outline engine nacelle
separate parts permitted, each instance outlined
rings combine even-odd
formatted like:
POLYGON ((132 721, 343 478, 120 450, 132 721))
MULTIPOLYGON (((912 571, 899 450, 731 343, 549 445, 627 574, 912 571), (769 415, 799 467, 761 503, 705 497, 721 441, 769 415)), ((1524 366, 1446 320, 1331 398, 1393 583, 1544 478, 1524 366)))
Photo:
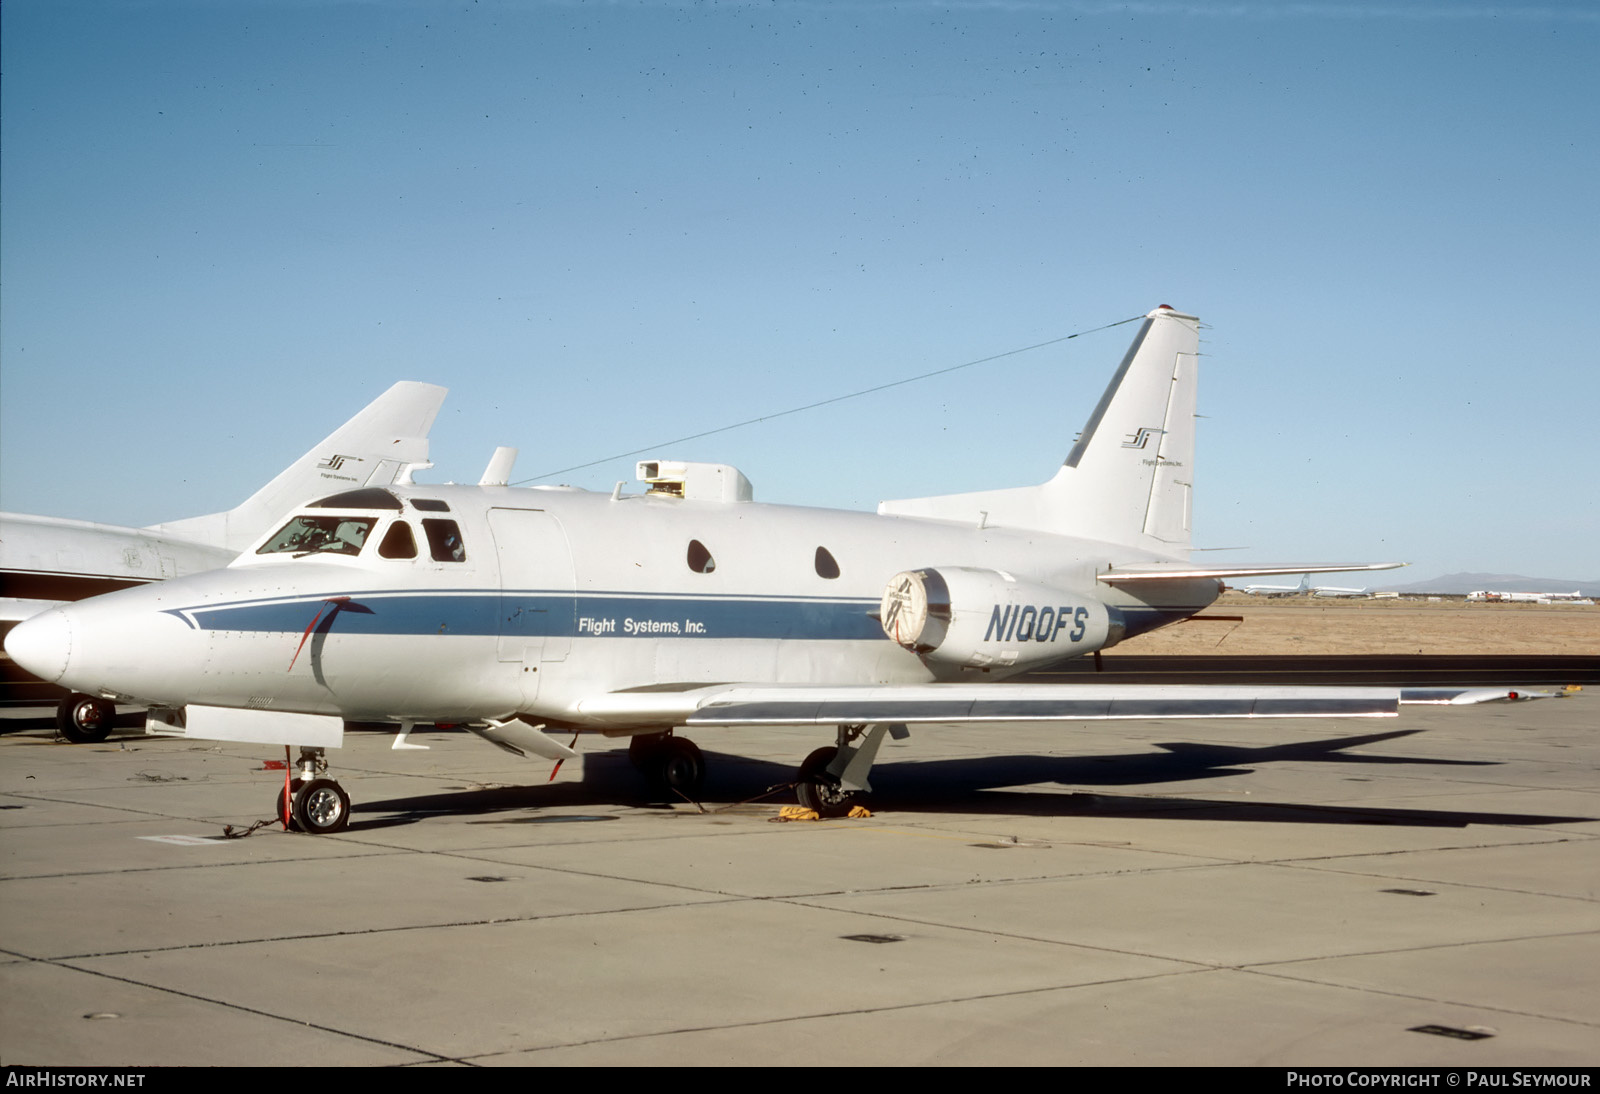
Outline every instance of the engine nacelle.
POLYGON ((905 571, 891 578, 881 601, 880 621, 888 637, 931 662, 973 668, 1023 666, 1057 660, 1102 649, 1121 640, 1124 630, 1119 613, 1090 596, 1016 579, 1000 571, 960 567, 905 571))

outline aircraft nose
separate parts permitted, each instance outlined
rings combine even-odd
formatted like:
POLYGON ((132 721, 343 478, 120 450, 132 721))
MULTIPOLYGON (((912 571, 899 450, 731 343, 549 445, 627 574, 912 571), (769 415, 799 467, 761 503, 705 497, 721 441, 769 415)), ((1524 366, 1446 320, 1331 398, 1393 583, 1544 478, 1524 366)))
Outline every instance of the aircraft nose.
POLYGON ((4 647, 6 652, 18 665, 47 682, 56 683, 66 673, 72 644, 72 628, 67 615, 59 609, 51 609, 24 621, 12 629, 5 639, 4 647))

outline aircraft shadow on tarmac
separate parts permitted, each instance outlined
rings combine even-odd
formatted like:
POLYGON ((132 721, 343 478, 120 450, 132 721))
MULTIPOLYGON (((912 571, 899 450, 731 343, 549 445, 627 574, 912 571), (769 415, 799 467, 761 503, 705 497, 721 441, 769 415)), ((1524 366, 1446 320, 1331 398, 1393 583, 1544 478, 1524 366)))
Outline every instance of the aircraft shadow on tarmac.
MULTIPOLYGON (((1349 754, 1343 750, 1410 735, 1418 730, 1399 731, 1256 748, 1177 742, 1156 745, 1164 752, 1100 756, 1017 755, 923 761, 883 758, 872 773, 874 791, 864 803, 874 811, 928 814, 952 812, 1015 816, 1109 816, 1126 818, 1437 827, 1461 827, 1471 824, 1538 825, 1592 821, 1592 817, 1254 801, 1220 801, 1182 797, 1024 791, 1010 788, 1055 783, 1067 786, 1129 787, 1251 775, 1254 767, 1273 762, 1328 762, 1363 765, 1494 766, 1494 761, 1349 754)), ((580 819, 553 814, 508 815, 557 807, 611 806, 628 801, 665 808, 665 799, 648 797, 644 782, 620 751, 586 756, 583 779, 549 784, 487 787, 355 804, 351 830, 368 830, 420 821, 431 815, 493 814, 492 823, 547 823, 580 819), (366 818, 375 813, 396 815, 366 818)), ((710 813, 744 801, 792 801, 793 766, 706 751, 708 772, 701 806, 710 813)))

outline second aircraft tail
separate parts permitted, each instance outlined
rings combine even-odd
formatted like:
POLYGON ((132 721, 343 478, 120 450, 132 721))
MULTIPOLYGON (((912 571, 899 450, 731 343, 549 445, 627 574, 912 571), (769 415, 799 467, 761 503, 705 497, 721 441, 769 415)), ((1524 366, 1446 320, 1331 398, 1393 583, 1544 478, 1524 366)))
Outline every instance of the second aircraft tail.
POLYGON ((391 387, 236 508, 228 511, 159 524, 151 529, 241 551, 286 512, 319 495, 370 486, 388 486, 409 469, 428 460, 428 434, 448 389, 420 382, 401 381, 391 387))

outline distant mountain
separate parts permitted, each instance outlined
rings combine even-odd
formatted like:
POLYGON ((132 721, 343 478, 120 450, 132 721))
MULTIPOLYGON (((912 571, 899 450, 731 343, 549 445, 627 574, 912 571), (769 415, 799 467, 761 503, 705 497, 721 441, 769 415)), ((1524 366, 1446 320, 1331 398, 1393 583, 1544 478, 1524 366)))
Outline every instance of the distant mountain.
POLYGON ((1376 587, 1383 590, 1411 594, 1450 594, 1461 595, 1480 590, 1508 592, 1569 593, 1576 590, 1586 596, 1600 597, 1600 580, 1546 579, 1511 574, 1463 572, 1445 575, 1434 579, 1403 585, 1391 585, 1376 587))

